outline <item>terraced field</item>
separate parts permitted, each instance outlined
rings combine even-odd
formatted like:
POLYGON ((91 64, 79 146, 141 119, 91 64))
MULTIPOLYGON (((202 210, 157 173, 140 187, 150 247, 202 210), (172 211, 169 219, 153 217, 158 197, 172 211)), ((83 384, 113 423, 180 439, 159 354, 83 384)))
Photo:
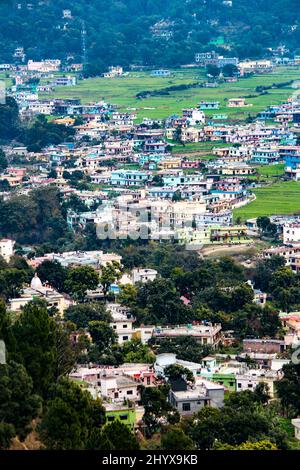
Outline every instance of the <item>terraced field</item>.
POLYGON ((133 72, 126 76, 112 79, 100 78, 92 78, 80 81, 76 87, 57 87, 53 95, 44 95, 62 98, 80 98, 83 103, 104 100, 117 105, 121 111, 134 109, 137 113, 139 122, 143 117, 156 118, 165 118, 173 114, 180 114, 182 108, 195 106, 201 101, 220 101, 220 109, 206 111, 208 118, 215 114, 226 114, 230 120, 244 120, 250 115, 255 115, 269 105, 280 103, 293 93, 293 89, 290 85, 282 88, 269 89, 265 94, 260 94, 255 91, 258 86, 270 86, 274 83, 281 83, 300 79, 300 71, 295 68, 280 67, 270 74, 263 74, 239 80, 235 83, 227 83, 219 84, 217 88, 207 88, 197 87, 141 99, 136 98, 137 94, 144 91, 162 90, 166 88, 184 84, 191 84, 197 82, 202 83, 206 81, 204 69, 181 69, 172 71, 171 77, 165 78, 152 77, 150 73, 144 73, 133 72), (242 108, 227 108, 227 102, 229 98, 246 97, 246 101, 253 106, 242 108))
POLYGON ((235 220, 240 217, 243 222, 247 219, 262 216, 268 216, 278 214, 300 214, 300 182, 279 182, 260 188, 254 189, 253 192, 256 196, 256 200, 245 206, 234 211, 234 216, 235 220))

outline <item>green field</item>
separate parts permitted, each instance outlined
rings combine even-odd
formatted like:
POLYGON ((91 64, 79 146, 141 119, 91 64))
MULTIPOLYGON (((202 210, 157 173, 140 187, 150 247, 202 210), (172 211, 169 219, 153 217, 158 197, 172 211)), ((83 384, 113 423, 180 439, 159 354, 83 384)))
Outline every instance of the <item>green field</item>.
POLYGON ((257 170, 259 174, 260 175, 266 177, 276 177, 280 176, 284 174, 284 169, 285 165, 283 162, 282 164, 266 165, 258 167, 257 170))
POLYGON ((208 142, 188 143, 184 145, 175 143, 172 147, 172 154, 177 155, 185 155, 195 153, 197 152, 205 154, 212 154, 213 149, 216 148, 222 148, 227 147, 233 145, 222 142, 216 141, 213 142, 209 141, 208 142))
POLYGON ((261 188, 254 189, 253 192, 256 196, 256 200, 241 208, 234 210, 234 215, 235 221, 239 216, 244 221, 247 219, 262 216, 267 216, 279 214, 293 214, 300 213, 300 182, 280 182, 261 188))
POLYGON ((186 69, 174 70, 171 77, 165 78, 151 77, 150 73, 132 72, 127 76, 113 79, 99 78, 93 78, 82 80, 74 87, 57 87, 53 95, 46 94, 45 97, 72 98, 79 98, 85 103, 103 100, 117 105, 121 111, 136 109, 139 122, 143 117, 156 118, 165 118, 173 114, 180 114, 182 108, 195 106, 201 101, 220 101, 220 109, 205 111, 208 117, 214 114, 226 114, 231 120, 244 120, 249 114, 255 115, 269 105, 274 104, 279 104, 292 94, 293 90, 291 86, 269 90, 266 95, 258 95, 255 90, 257 86, 269 86, 275 83, 280 83, 300 79, 300 71, 295 68, 279 67, 273 73, 254 76, 250 78, 241 79, 236 83, 227 83, 221 84, 216 88, 195 88, 172 92, 168 95, 156 96, 138 100, 135 96, 138 92, 158 90, 176 85, 206 81, 204 69, 186 69), (247 102, 254 106, 243 108, 227 108, 225 100, 238 97, 244 97, 256 95, 252 98, 247 98, 247 102))

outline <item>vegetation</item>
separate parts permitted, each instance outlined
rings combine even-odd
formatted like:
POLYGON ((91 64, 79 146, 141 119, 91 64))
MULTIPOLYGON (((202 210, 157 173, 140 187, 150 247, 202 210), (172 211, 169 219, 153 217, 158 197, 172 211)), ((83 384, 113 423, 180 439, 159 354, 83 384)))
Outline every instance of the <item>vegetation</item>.
MULTIPOLYGON (((155 119, 164 119, 173 114, 181 114, 182 109, 197 105, 200 101, 220 101, 220 106, 218 110, 205 110, 208 122, 215 114, 228 115, 227 122, 244 121, 250 116, 255 116, 269 105, 278 104, 287 99, 293 92, 292 85, 287 85, 282 88, 273 87, 267 94, 255 93, 256 87, 260 85, 270 86, 285 80, 296 80, 300 77, 297 69, 290 67, 279 67, 271 73, 248 77, 241 79, 235 83, 221 83, 215 88, 208 88, 200 86, 191 88, 190 85, 196 82, 202 84, 207 81, 204 68, 196 69, 185 68, 172 70, 172 75, 168 78, 152 77, 150 72, 130 72, 128 76, 111 79, 98 77, 82 80, 74 87, 58 87, 50 97, 67 98, 79 97, 85 103, 103 99, 108 102, 118 105, 120 111, 134 110, 138 117, 137 122, 141 122, 144 117, 149 117, 155 119), (247 98, 247 102, 253 105, 249 108, 227 108, 227 100, 231 98, 245 97, 252 96, 252 98, 247 98), (171 87, 179 87, 184 85, 186 89, 176 89, 165 94, 164 89, 171 87), (140 93, 144 95, 144 99, 136 98, 140 93), (151 95, 154 90, 157 92, 155 96, 151 95)), ((203 143, 193 145, 200 150, 203 143)))
POLYGON ((280 182, 260 188, 254 189, 253 192, 257 198, 253 202, 239 209, 234 210, 234 216, 237 220, 238 216, 243 222, 247 219, 262 216, 269 216, 277 214, 297 214, 299 211, 299 206, 300 184, 297 182, 280 182))
POLYGON ((16 46, 23 45, 29 59, 56 58, 66 60, 71 55, 77 63, 82 57, 81 40, 82 19, 86 22, 88 67, 87 73, 94 74, 104 71, 109 65, 118 64, 125 66, 132 64, 148 65, 160 67, 171 67, 193 62, 195 52, 205 51, 213 47, 223 51, 230 47, 231 54, 241 57, 260 57, 264 55, 267 48, 283 43, 292 51, 296 51, 299 43, 299 30, 290 28, 299 22, 299 16, 297 0, 282 1, 242 0, 234 2, 231 9, 220 0, 213 0, 204 3, 192 0, 187 8, 178 0, 163 1, 159 0, 134 0, 122 1, 94 0, 86 9, 86 2, 78 0, 72 4, 73 20, 62 19, 62 11, 67 5, 61 0, 40 3, 36 0, 32 0, 33 8, 29 9, 25 6, 20 10, 16 8, 16 4, 8 0, 1 3, 1 62, 9 62, 16 46), (165 20, 165 25, 159 26, 161 20, 165 20))

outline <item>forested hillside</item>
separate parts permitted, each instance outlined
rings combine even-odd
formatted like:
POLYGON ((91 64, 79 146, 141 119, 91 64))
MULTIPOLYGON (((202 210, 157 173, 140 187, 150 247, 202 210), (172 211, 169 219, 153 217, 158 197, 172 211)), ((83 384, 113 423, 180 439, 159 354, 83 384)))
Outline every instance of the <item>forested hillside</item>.
POLYGON ((194 53, 213 49, 225 55, 237 55, 241 58, 248 57, 261 57, 268 53, 267 49, 285 45, 292 54, 300 50, 300 17, 299 0, 232 0, 232 2, 216 0, 75 0, 71 2, 66 0, 3 0, 0 5, 0 62, 11 62, 13 53, 16 47, 24 47, 27 59, 58 58, 75 62, 80 61, 82 56, 82 21, 85 21, 86 33, 87 58, 92 71, 100 71, 113 64, 127 66, 131 64, 165 66, 169 67, 192 62, 194 58, 194 53), (72 18, 63 18, 64 9, 71 9, 72 18))

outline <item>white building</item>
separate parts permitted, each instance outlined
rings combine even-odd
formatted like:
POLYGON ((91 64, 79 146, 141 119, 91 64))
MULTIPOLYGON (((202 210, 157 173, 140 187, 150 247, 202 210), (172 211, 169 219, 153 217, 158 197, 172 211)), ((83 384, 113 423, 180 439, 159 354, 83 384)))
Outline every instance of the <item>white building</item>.
POLYGON ((62 316, 64 312, 73 302, 71 299, 55 290, 50 286, 43 286, 41 281, 36 274, 32 280, 30 287, 23 289, 20 295, 20 297, 16 298, 10 299, 9 309, 14 312, 18 312, 26 305, 33 300, 38 298, 46 301, 48 308, 56 308, 62 316))
POLYGON ((157 270, 151 269, 146 269, 148 268, 143 269, 139 268, 136 268, 132 270, 132 276, 133 282, 134 284, 139 282, 146 283, 146 282, 155 280, 158 274, 157 270))
POLYGON ((50 60, 52 59, 48 59, 41 61, 37 61, 29 60, 27 64, 28 71, 34 71, 45 72, 45 73, 49 72, 60 71, 61 61, 58 59, 50 60))
POLYGON ((0 256, 2 256, 6 262, 9 262, 14 253, 14 249, 15 241, 14 241, 10 239, 0 239, 0 256))
POLYGON ((196 376, 199 371, 201 371, 201 364, 193 362, 177 359, 176 354, 172 353, 161 353, 156 356, 156 360, 154 364, 154 370, 157 375, 164 376, 164 371, 168 366, 176 364, 188 369, 196 376))
POLYGON ((267 384, 269 389, 269 393, 272 398, 274 397, 275 389, 275 383, 282 378, 282 373, 279 371, 268 370, 262 369, 251 369, 241 375, 237 374, 236 378, 237 382, 237 392, 242 391, 249 390, 254 391, 258 384, 263 383, 267 384))
POLYGON ((185 390, 177 391, 171 390, 169 393, 169 401, 172 405, 182 416, 190 416, 197 412, 202 408, 206 406, 221 408, 224 403, 224 386, 210 381, 199 378, 195 385, 185 390))
POLYGON ((292 422, 293 427, 294 425, 295 434, 295 438, 298 440, 300 440, 300 418, 296 418, 298 419, 293 419, 292 422))
POLYGON ((186 118, 186 122, 190 125, 192 126, 205 123, 205 113, 201 110, 197 108, 192 108, 190 109, 183 109, 183 117, 186 118))
POLYGON ((104 399, 112 400, 113 402, 126 400, 137 401, 139 397, 138 387, 139 383, 130 377, 126 375, 117 376, 111 375, 102 376, 100 381, 101 383, 101 394, 104 399))
POLYGON ((194 324, 174 326, 158 327, 155 328, 153 335, 156 339, 163 338, 169 338, 192 337, 200 344, 205 345, 209 345, 215 347, 220 343, 221 339, 221 332, 222 328, 221 324, 202 323, 200 324, 194 324))
POLYGON ((288 223, 290 224, 285 224, 283 227, 283 241, 285 245, 288 245, 296 243, 300 243, 300 224, 298 223, 288 223))
POLYGON ((118 343, 122 344, 127 341, 131 340, 134 333, 133 325, 135 318, 130 315, 127 308, 120 305, 116 303, 110 303, 105 306, 110 313, 112 317, 112 321, 110 325, 118 337, 118 343))

